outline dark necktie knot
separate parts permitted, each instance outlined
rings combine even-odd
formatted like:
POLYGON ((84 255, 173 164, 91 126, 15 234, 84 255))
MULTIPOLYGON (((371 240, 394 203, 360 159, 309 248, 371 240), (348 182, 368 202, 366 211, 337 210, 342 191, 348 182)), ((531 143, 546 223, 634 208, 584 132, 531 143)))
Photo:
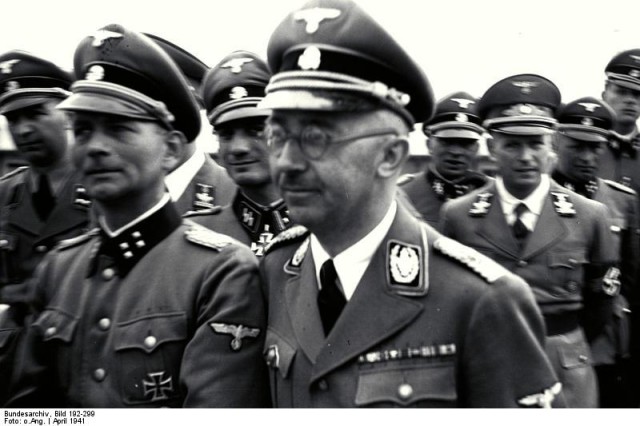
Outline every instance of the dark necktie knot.
POLYGON ((38 187, 32 196, 34 208, 40 219, 44 221, 48 218, 56 204, 52 189, 51 188, 49 180, 46 174, 40 174, 38 181, 38 187))
POLYGON ((341 313, 346 303, 346 299, 340 288, 339 281, 333 261, 330 259, 325 261, 320 270, 320 276, 321 288, 319 292, 317 301, 324 330, 326 335, 328 335, 341 313))

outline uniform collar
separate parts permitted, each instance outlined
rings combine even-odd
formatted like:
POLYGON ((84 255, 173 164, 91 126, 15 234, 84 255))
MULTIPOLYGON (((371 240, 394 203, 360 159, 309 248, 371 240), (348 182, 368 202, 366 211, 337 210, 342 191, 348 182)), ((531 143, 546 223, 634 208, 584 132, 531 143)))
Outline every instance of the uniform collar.
POLYGON ((89 269, 89 275, 93 275, 96 271, 98 255, 103 254, 113 259, 120 277, 124 277, 147 253, 176 229, 183 221, 167 193, 161 200, 153 207, 128 224, 115 231, 110 231, 102 218, 100 218, 101 236, 102 243, 89 269))
POLYGON ((264 233, 269 233, 273 236, 278 234, 290 226, 289 212, 283 200, 279 199, 266 206, 259 204, 250 198, 239 189, 233 201, 232 206, 235 215, 253 242, 258 242, 264 233))
MULTIPOLYGON (((383 218, 366 236, 337 255, 333 259, 336 270, 346 298, 348 301, 355 291, 358 284, 369 264, 374 254, 389 231, 396 215, 397 209, 397 203, 394 201, 383 218)), ((311 249, 314 261, 317 281, 320 285, 320 269, 325 261, 331 258, 313 233, 310 238, 311 249)))
POLYGON ((541 180, 537 188, 528 196, 524 199, 519 199, 512 195, 506 188, 501 176, 496 177, 496 190, 500 198, 501 205, 505 214, 511 214, 519 203, 523 203, 526 205, 529 211, 539 217, 540 215, 550 189, 550 179, 548 174, 541 174, 541 180))
POLYGON ((466 194, 472 190, 485 183, 487 179, 480 179, 478 174, 468 170, 464 175, 457 179, 452 181, 445 178, 433 168, 429 167, 425 175, 428 183, 438 198, 444 201, 451 199, 454 199, 466 194), (482 182, 475 182, 475 179, 482 180, 482 182))
POLYGON ((182 195, 199 170, 205 163, 205 155, 197 146, 196 149, 192 156, 184 163, 166 176, 165 177, 165 184, 170 194, 173 201, 177 201, 182 195))
POLYGON ((598 190, 598 182, 595 177, 586 182, 581 182, 571 179, 557 169, 552 173, 552 179, 559 184, 564 187, 588 198, 593 198, 598 190))
POLYGON ((637 153, 640 149, 639 133, 637 128, 629 134, 623 135, 615 131, 611 131, 611 136, 608 145, 611 150, 618 156, 624 154, 632 158, 636 157, 637 153))

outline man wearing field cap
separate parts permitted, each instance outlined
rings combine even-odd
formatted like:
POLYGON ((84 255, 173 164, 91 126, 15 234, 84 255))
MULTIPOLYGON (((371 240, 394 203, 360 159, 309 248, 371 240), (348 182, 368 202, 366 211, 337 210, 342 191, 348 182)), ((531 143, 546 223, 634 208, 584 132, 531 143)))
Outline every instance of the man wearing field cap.
POLYGON ((600 394, 600 406, 608 408, 623 407, 633 407, 633 379, 629 372, 629 320, 630 310, 627 302, 637 291, 638 257, 640 256, 638 234, 639 221, 637 195, 634 190, 617 182, 597 177, 601 156, 607 148, 612 127, 615 121, 615 112, 603 101, 590 97, 585 97, 567 104, 558 115, 559 126, 556 141, 557 162, 552 177, 556 182, 586 197, 601 202, 610 209, 609 228, 619 247, 621 276, 621 294, 617 297, 614 313, 603 333, 591 343, 598 378, 600 394))
POLYGON ((485 92, 479 104, 479 114, 492 137, 488 145, 498 164, 498 178, 489 185, 444 205, 441 213, 443 233, 482 252, 521 277, 532 287, 546 324, 547 352, 559 378, 569 407, 597 407, 597 384, 585 331, 590 338, 598 335, 610 317, 611 302, 619 290, 619 271, 613 267, 619 256, 607 220, 609 213, 605 206, 566 189, 551 180, 547 173, 552 140, 557 126, 555 115, 560 103, 560 92, 553 82, 536 74, 521 74, 508 77, 496 83, 485 92))
POLYGON ((270 164, 265 131, 265 120, 270 114, 270 110, 257 108, 258 103, 262 100, 271 74, 265 61, 253 53, 245 51, 235 51, 225 57, 206 74, 202 86, 202 97, 208 113, 208 117, 219 142, 220 160, 239 188, 231 204, 218 212, 214 210, 195 212, 189 215, 191 219, 210 228, 230 235, 248 245, 257 256, 262 256, 266 245, 278 234, 290 226, 288 211, 270 174, 270 164))
MULTIPOLYGON (((216 206, 222 206, 230 204, 236 192, 237 187, 225 169, 218 164, 198 146, 194 138, 185 144, 181 158, 176 168, 170 171, 165 180, 173 201, 181 214, 194 211, 208 210, 216 206)), ((201 109, 205 107, 199 93, 202 80, 209 67, 193 54, 167 40, 152 34, 146 34, 164 50, 179 67, 186 79, 201 109)))
POLYGON ((20 366, 9 406, 138 407, 240 407, 265 406, 268 393, 265 371, 261 361, 265 313, 257 277, 257 262, 250 250, 233 239, 182 219, 165 189, 164 176, 177 162, 186 141, 193 139, 201 129, 198 105, 182 74, 168 56, 146 36, 113 23, 82 39, 74 55, 74 68, 79 79, 72 87, 73 94, 58 107, 68 113, 75 141, 73 157, 87 190, 100 211, 99 229, 61 245, 46 258, 36 276, 34 308, 40 314, 26 335, 25 360, 20 366))
MULTIPOLYGON (((13 50, 0 55, 0 112, 7 118, 10 131, 19 151, 30 166, 20 168, 0 178, 0 382, 9 384, 11 374, 14 370, 12 361, 27 312, 27 283, 43 256, 61 240, 76 236, 86 231, 89 224, 89 201, 70 162, 70 148, 65 132, 64 114, 54 108, 70 94, 69 87, 73 81, 72 75, 51 62, 28 52, 13 50)), ((0 388, 0 406, 7 395, 7 385, 0 388)))
POLYGON ((550 405, 557 390, 556 379, 542 347, 543 324, 532 295, 524 282, 484 256, 441 235, 409 214, 396 199, 396 183, 408 154, 407 136, 415 121, 429 121, 434 109, 433 93, 425 74, 384 29, 352 1, 313 1, 288 15, 271 36, 268 49, 269 64, 274 72, 262 106, 273 110, 268 125, 273 174, 295 222, 301 224, 281 233, 268 249, 261 266, 269 302, 269 325, 264 355, 270 368, 273 401, 277 407, 409 407, 509 407, 550 405))
POLYGON ((425 221, 434 227, 438 226, 441 205, 446 201, 463 195, 486 184, 488 178, 483 174, 471 170, 479 149, 479 142, 485 129, 480 126, 480 120, 476 113, 477 99, 464 92, 457 92, 438 101, 434 117, 422 127, 426 137, 431 159, 426 171, 413 175, 403 176, 401 186, 425 221))

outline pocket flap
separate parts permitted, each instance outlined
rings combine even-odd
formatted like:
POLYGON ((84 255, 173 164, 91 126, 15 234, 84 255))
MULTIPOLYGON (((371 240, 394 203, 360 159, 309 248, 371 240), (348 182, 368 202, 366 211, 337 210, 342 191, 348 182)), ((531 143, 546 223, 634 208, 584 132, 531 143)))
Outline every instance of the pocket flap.
POLYGON ((17 240, 17 236, 13 234, 6 232, 0 232, 0 250, 10 250, 12 251, 16 249, 17 240))
POLYGON ((78 322, 78 320, 68 313, 58 310, 48 309, 43 311, 34 323, 33 326, 41 331, 44 341, 57 340, 67 343, 71 342, 78 322))
POLYGON ((283 379, 287 377, 290 367, 295 356, 296 350, 269 327, 267 331, 265 343, 265 347, 263 354, 266 362, 269 367, 276 369, 279 371, 283 379))
POLYGON ((550 252, 549 254, 548 252, 549 266, 554 268, 562 267, 572 269, 579 265, 587 264, 587 259, 585 253, 575 252, 570 252, 556 253, 550 252))
POLYGON ((584 367, 591 365, 591 354, 585 346, 581 344, 575 345, 564 345, 558 348, 559 352, 561 365, 566 369, 570 369, 584 367))
POLYGON ((408 369, 378 370, 363 372, 359 376, 355 404, 361 406, 383 402, 391 402, 399 405, 406 406, 413 404, 421 400, 429 400, 452 401, 457 398, 455 383, 455 373, 453 364, 445 364, 425 367, 416 367, 408 369))
POLYGON ((187 337, 187 324, 186 315, 183 311, 170 313, 156 314, 131 320, 117 324, 114 330, 115 351, 130 349, 138 349, 148 353, 152 352, 161 345, 168 342, 185 340, 187 337))
POLYGON ((610 218, 608 222, 609 223, 609 227, 612 232, 617 234, 621 232, 627 228, 627 222, 625 218, 610 218))

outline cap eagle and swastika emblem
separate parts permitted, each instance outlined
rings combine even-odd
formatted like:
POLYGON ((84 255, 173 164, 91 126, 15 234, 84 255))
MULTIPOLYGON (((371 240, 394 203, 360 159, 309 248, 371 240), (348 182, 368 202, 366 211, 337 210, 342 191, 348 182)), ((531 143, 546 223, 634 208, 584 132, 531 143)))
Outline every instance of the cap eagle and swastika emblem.
POLYGON ((306 23, 305 31, 309 34, 315 33, 318 29, 321 22, 326 19, 334 19, 340 16, 341 11, 337 9, 314 7, 316 8, 306 9, 295 12, 293 16, 296 21, 304 20, 306 23))
POLYGON ((579 105, 583 106, 586 110, 588 112, 594 112, 596 108, 599 108, 600 106, 599 104, 593 103, 579 103, 579 105))
POLYGON ((123 34, 112 31, 102 29, 97 31, 91 35, 94 39, 91 46, 98 47, 103 45, 106 40, 110 39, 123 38, 123 34))
POLYGON ((537 87, 538 83, 537 82, 525 81, 514 81, 512 84, 515 86, 520 88, 522 93, 527 94, 531 93, 533 88, 537 87))
POLYGON ((461 109, 468 109, 470 105, 475 103, 475 101, 470 99, 456 98, 452 98, 451 101, 457 102, 461 109))
POLYGON ((233 73, 237 74, 241 72, 242 72, 242 66, 247 63, 251 62, 254 60, 251 58, 233 58, 219 67, 223 68, 228 69, 233 73))
POLYGON ((13 60, 9 60, 1 62, 0 63, 0 69, 3 74, 11 74, 12 72, 13 67, 16 63, 20 62, 20 59, 11 59, 13 60))

